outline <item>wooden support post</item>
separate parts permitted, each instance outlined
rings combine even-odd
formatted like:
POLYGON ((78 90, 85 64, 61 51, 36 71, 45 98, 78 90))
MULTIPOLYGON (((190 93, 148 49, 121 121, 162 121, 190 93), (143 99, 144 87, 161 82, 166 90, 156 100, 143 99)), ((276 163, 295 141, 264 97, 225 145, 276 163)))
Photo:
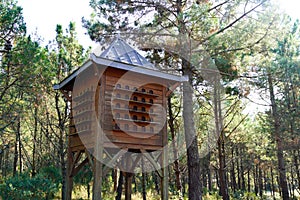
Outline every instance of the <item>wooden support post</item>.
MULTIPOLYGON (((165 123, 163 128, 162 131, 162 137, 163 139, 162 144, 163 144, 161 160, 161 167, 162 172, 161 183, 161 199, 164 200, 168 200, 168 139, 167 124, 165 123)), ((163 107, 166 108, 167 106, 167 96, 164 96, 166 95, 170 95, 166 92, 166 88, 165 87, 163 92, 165 95, 163 95, 163 107)))
POLYGON ((94 160, 93 167, 94 167, 93 171, 94 175, 93 184, 93 200, 102 200, 102 195, 101 197, 102 189, 103 170, 102 168, 103 150, 104 147, 103 142, 103 133, 102 129, 98 126, 97 126, 96 130, 96 135, 95 140, 96 138, 94 149, 94 160))
POLYGON ((102 162, 95 158, 94 161, 94 172, 93 189, 93 200, 102 200, 102 195, 101 197, 102 189, 102 162))
MULTIPOLYGON (((70 136, 68 136, 68 140, 67 155, 67 163, 66 180, 66 196, 65 194, 66 200, 71 200, 72 198, 73 180, 72 174, 74 162, 74 159, 72 150, 70 146, 70 136)), ((69 124, 70 126, 69 131, 69 135, 75 133, 75 128, 71 128, 74 124, 72 106, 72 101, 70 101, 71 105, 70 116, 69 124)), ((64 93, 65 96, 69 96, 67 95, 64 93)))
POLYGON ((129 172, 126 172, 125 181, 125 200, 131 200, 132 188, 132 182, 133 174, 129 172))
MULTIPOLYGON (((133 173, 129 172, 126 172, 125 179, 125 200, 131 200, 132 188, 132 183, 133 173)), ((132 161, 130 155, 131 154, 126 154, 126 166, 127 170, 132 169, 132 161)))
POLYGON ((94 125, 95 130, 93 134, 94 134, 95 141, 94 148, 94 159, 93 168, 94 166, 93 173, 93 196, 92 200, 102 200, 102 189, 103 169, 102 170, 103 163, 102 165, 104 150, 103 139, 103 135, 104 133, 102 128, 103 122, 103 117, 104 119, 103 112, 105 103, 104 98, 100 98, 105 96, 104 95, 104 91, 102 87, 100 86, 101 87, 97 87, 95 98, 96 107, 95 105, 96 116, 99 117, 99 121, 97 121, 94 125))
POLYGON ((168 165, 167 167, 168 161, 168 156, 167 158, 168 153, 166 148, 167 147, 163 148, 162 153, 162 158, 161 156, 162 162, 162 167, 161 171, 162 169, 161 186, 161 199, 164 200, 168 200, 168 165))
POLYGON ((68 147, 67 160, 67 165, 66 182, 66 200, 71 200, 72 198, 73 181, 72 172, 72 168, 74 160, 73 158, 73 154, 70 147, 68 147))

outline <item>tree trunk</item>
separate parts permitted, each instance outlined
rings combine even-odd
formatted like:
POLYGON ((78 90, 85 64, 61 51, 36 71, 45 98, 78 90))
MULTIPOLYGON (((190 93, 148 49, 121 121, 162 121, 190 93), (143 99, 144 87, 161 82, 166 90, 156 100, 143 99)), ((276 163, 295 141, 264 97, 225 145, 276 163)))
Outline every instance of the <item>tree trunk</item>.
POLYGON ((240 159, 240 168, 241 172, 240 174, 241 178, 240 176, 241 182, 241 186, 242 186, 241 188, 244 192, 246 189, 245 179, 244 172, 244 166, 243 153, 244 153, 243 149, 240 149, 239 157, 240 159))
POLYGON ((123 172, 121 171, 120 170, 118 183, 117 190, 117 195, 115 199, 116 200, 121 200, 122 195, 122 191, 123 179, 123 172))
POLYGON ((298 189, 300 192, 300 174, 299 163, 299 159, 298 161, 299 157, 299 150, 298 153, 295 149, 294 151, 294 165, 296 173, 298 185, 298 189))
POLYGON ((160 191, 157 178, 157 173, 156 172, 152 172, 152 175, 154 183, 155 189, 158 195, 159 193, 160 195, 160 191))
POLYGON ((247 172, 247 191, 250 192, 251 190, 251 178, 250 173, 251 169, 249 168, 247 172))
POLYGON ((282 135, 280 131, 280 117, 278 112, 277 111, 277 104, 275 100, 273 81, 270 73, 269 72, 268 77, 269 90, 270 96, 271 104, 273 120, 274 132, 275 139, 277 147, 278 170, 279 172, 279 180, 280 186, 282 193, 283 200, 287 200, 289 199, 289 195, 287 181, 286 175, 285 162, 283 152, 283 139, 282 135))
POLYGON ((178 155, 178 151, 175 136, 174 120, 175 120, 173 115, 172 106, 171 97, 169 97, 168 100, 168 106, 169 122, 169 126, 172 140, 172 144, 174 160, 174 166, 175 176, 176 188, 181 194, 182 192, 181 190, 182 188, 180 174, 179 164, 178 155))
POLYGON ((214 111, 215 127, 216 135, 219 135, 218 142, 218 155, 219 167, 218 174, 219 172, 220 195, 222 196, 223 200, 229 200, 228 188, 227 181, 226 172, 225 151, 225 134, 223 130, 223 119, 221 111, 222 111, 221 104, 220 90, 221 88, 219 81, 220 80, 216 77, 214 81, 214 88, 213 101, 214 111))
POLYGON ((21 134, 21 118, 20 116, 18 117, 17 130, 18 143, 19 153, 19 172, 21 175, 23 166, 22 159, 22 149, 21 134))
POLYGON ((220 189, 220 193, 223 199, 224 200, 229 200, 228 187, 227 183, 226 170, 225 153, 225 148, 222 135, 221 135, 218 141, 218 150, 219 158, 218 156, 219 162, 219 175, 220 189))
POLYGON ((241 172, 239 160, 239 146, 237 147, 235 153, 236 151, 236 159, 232 158, 235 160, 236 160, 237 178, 237 189, 240 190, 242 186, 241 185, 241 174, 244 172, 241 172))
MULTIPOLYGON (((230 153, 232 153, 231 168, 231 173, 230 171, 231 177, 231 187, 234 193, 235 191, 236 193, 237 185, 236 180, 235 169, 235 165, 234 160, 235 162, 234 155, 234 147, 232 147, 232 152, 230 153)), ((238 172, 238 181, 239 179, 239 170, 236 171, 238 172)), ((238 162, 237 164, 237 169, 238 169, 238 162)))
POLYGON ((32 158, 32 166, 31 175, 34 177, 36 174, 36 148, 37 138, 38 122, 38 109, 37 102, 35 102, 36 104, 34 110, 34 124, 33 141, 32 158))
POLYGON ((258 193, 258 180, 257 182, 258 177, 257 179, 258 169, 257 164, 255 164, 255 167, 253 171, 253 175, 254 189, 256 196, 258 193))
POLYGON ((275 187, 274 178, 273 169, 271 165, 270 171, 271 175, 271 179, 272 193, 273 198, 275 198, 275 187))
POLYGON ((17 167, 18 157, 19 156, 18 153, 18 136, 16 132, 16 134, 14 148, 14 152, 13 167, 13 176, 16 176, 17 171, 17 167))
POLYGON ((208 172, 207 170, 208 176, 208 187, 209 191, 212 191, 212 178, 211 174, 210 165, 211 153, 209 152, 207 156, 207 158, 208 164, 207 162, 208 169, 207 167, 208 172))
POLYGON ((143 157, 141 161, 142 167, 142 196, 143 200, 146 200, 146 172, 144 172, 144 160, 143 157))
POLYGON ((259 190, 259 194, 261 198, 263 195, 263 184, 262 175, 262 171, 260 166, 258 166, 258 178, 259 190))
MULTIPOLYGON (((58 118, 58 126, 59 130, 58 139, 59 140, 58 143, 59 148, 58 151, 59 161, 62 177, 62 188, 61 192, 62 200, 65 200, 67 195, 66 194, 66 170, 65 151, 65 147, 64 143, 66 135, 65 134, 65 123, 62 112, 61 112, 59 104, 59 91, 56 91, 55 96, 55 105, 56 111, 58 118)), ((65 118, 67 114, 67 110, 68 106, 66 102, 64 106, 64 110, 65 118)))
POLYGON ((90 183, 87 183, 87 194, 89 200, 90 198, 90 183))
POLYGON ((112 169, 112 177, 114 185, 113 186, 113 191, 116 192, 117 191, 118 179, 118 175, 117 177, 118 172, 117 169, 112 169))
POLYGON ((202 200, 202 187, 200 177, 201 172, 200 165, 200 159, 198 149, 198 141, 196 133, 194 121, 193 102, 193 90, 191 80, 192 82, 192 72, 190 68, 190 64, 183 60, 183 67, 184 65, 183 74, 189 76, 190 82, 183 82, 183 115, 184 121, 185 139, 187 147, 187 154, 188 176, 188 181, 189 189, 188 196, 190 200, 202 200))

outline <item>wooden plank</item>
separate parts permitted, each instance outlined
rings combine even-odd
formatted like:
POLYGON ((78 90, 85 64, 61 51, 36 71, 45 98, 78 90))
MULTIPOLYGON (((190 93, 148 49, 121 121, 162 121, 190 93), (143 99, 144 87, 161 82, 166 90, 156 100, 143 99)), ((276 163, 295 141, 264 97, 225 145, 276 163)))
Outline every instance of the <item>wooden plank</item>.
POLYGON ((130 150, 140 150, 142 148, 148 151, 154 151, 161 150, 162 147, 160 146, 147 145, 135 144, 116 143, 113 143, 113 147, 111 142, 106 142, 105 144, 104 142, 104 147, 107 148, 116 148, 116 145, 118 149, 123 148, 128 148, 130 150))
POLYGON ((131 144, 135 144, 148 145, 157 146, 161 147, 162 145, 161 146, 161 141, 157 140, 149 140, 151 141, 144 139, 136 139, 132 138, 132 139, 120 137, 116 138, 118 137, 108 137, 109 141, 113 143, 118 143, 131 144))
POLYGON ((129 134, 126 133, 121 131, 109 131, 105 132, 106 137, 107 136, 111 136, 127 138, 136 138, 146 140, 144 139, 149 140, 149 139, 152 140, 161 140, 162 138, 162 137, 161 133, 157 134, 143 133, 136 132, 138 133, 131 132, 128 132, 129 134))

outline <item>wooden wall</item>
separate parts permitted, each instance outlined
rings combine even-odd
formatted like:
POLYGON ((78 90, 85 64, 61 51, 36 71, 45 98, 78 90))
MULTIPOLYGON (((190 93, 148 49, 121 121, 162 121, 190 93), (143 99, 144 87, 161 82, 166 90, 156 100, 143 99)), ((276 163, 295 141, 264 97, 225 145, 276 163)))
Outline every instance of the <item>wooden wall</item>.
POLYGON ((114 145, 131 149, 138 149, 142 148, 148 150, 155 150, 163 147, 163 137, 165 117, 164 111, 162 108, 166 106, 166 100, 165 95, 166 87, 162 85, 164 83, 152 77, 112 68, 107 68, 101 77, 95 76, 83 79, 83 81, 75 82, 72 101, 72 111, 73 117, 70 124, 70 147, 74 150, 88 148, 92 148, 95 141, 95 131, 97 131, 97 123, 99 123, 104 131, 103 143, 105 147, 111 147, 114 145))

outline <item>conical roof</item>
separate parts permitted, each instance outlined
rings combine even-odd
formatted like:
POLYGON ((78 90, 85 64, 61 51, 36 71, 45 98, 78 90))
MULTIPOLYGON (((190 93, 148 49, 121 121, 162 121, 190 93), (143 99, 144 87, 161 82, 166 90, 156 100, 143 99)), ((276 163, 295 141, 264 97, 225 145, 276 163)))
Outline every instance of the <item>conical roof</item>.
POLYGON ((111 44, 105 51, 101 53, 99 57, 105 58, 111 60, 138 66, 147 68, 157 70, 155 66, 151 63, 148 61, 133 48, 127 44, 124 40, 118 37, 111 44))

